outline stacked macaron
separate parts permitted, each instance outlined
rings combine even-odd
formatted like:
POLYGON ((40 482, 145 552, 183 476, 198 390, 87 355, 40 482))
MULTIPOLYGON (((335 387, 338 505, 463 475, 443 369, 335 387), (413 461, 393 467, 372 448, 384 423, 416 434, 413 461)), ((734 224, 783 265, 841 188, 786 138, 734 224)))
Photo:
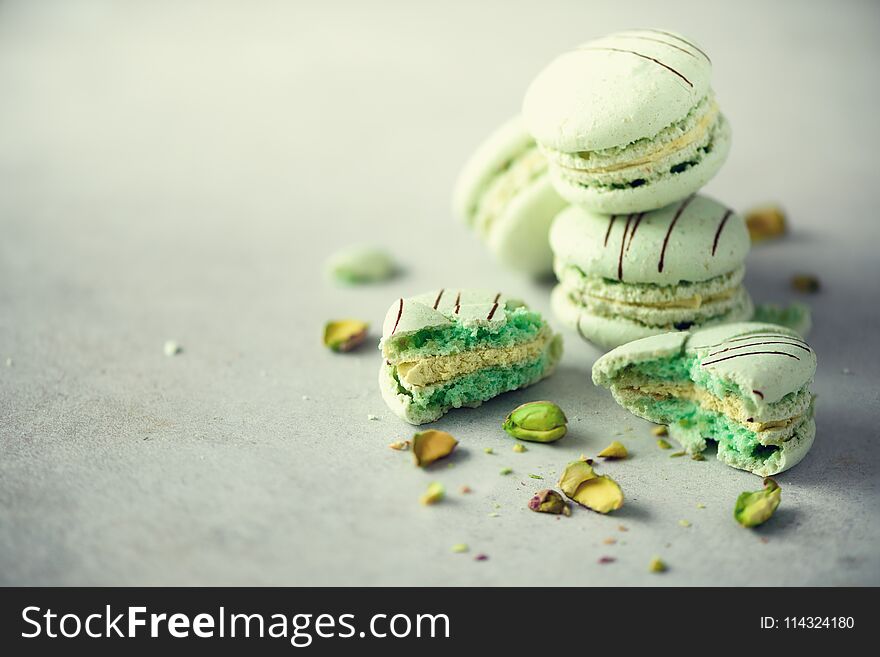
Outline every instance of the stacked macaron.
POLYGON ((466 163, 456 183, 453 195, 453 210, 458 217, 478 234, 498 261, 511 269, 534 275, 550 273, 553 259, 548 242, 548 231, 553 218, 566 204, 551 184, 546 160, 518 116, 504 124, 491 134, 466 163))
POLYGON ((730 148, 730 127, 720 110, 710 85, 711 63, 704 51, 688 38, 662 30, 629 30, 589 42, 558 57, 541 72, 528 89, 523 106, 524 122, 547 160, 549 176, 557 193, 574 205, 560 213, 549 235, 559 284, 552 297, 558 318, 595 344, 609 349, 637 338, 697 326, 749 319, 753 305, 741 283, 750 242, 742 217, 697 192, 718 171, 730 148))

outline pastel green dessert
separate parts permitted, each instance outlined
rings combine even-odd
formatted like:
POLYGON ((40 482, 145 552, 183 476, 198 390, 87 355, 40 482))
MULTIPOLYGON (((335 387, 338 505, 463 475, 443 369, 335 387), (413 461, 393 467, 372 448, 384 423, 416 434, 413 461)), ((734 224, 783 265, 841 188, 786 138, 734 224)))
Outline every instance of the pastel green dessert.
POLYGON ((549 179, 547 163, 518 117, 508 121, 491 134, 466 163, 456 183, 453 196, 453 209, 456 215, 479 235, 495 258, 510 269, 533 275, 549 273, 553 264, 547 236, 552 219, 567 204, 554 189, 549 179))
POLYGON ((551 227, 550 241, 555 257, 555 272, 560 282, 551 295, 552 307, 560 321, 579 332, 584 339, 604 348, 612 348, 633 340, 670 331, 750 319, 752 312, 752 302, 742 283, 745 270, 742 264, 751 246, 744 222, 738 214, 705 196, 696 195, 655 211, 608 216, 572 206, 560 213, 551 227))
POLYGON ((538 313, 529 309, 523 302, 505 297, 500 293, 471 290, 442 289, 393 302, 386 315, 380 347, 384 358, 379 374, 379 384, 384 399, 393 412, 411 424, 422 424, 436 420, 452 408, 473 407, 504 392, 528 386, 551 374, 561 356, 562 342, 538 313))
POLYGON ((391 278, 396 272, 397 268, 392 258, 385 250, 375 247, 364 245, 358 245, 345 248, 331 255, 328 259, 326 267, 329 276, 337 282, 351 285, 380 282, 391 278))
POLYGON ((551 177, 558 192, 568 200, 600 213, 625 213, 652 210, 680 200, 704 186, 720 168, 729 151, 731 135, 729 124, 721 113, 710 85, 711 63, 706 53, 691 39, 665 30, 643 29, 616 33, 584 44, 556 58, 534 79, 524 99, 523 114, 527 127, 550 162, 551 177))
POLYGON ((798 463, 810 449, 815 435, 814 398, 810 390, 816 367, 816 355, 796 332, 776 325, 748 322, 693 331, 670 333, 649 337, 619 347, 598 359, 592 369, 593 383, 610 389, 616 401, 639 417, 668 426, 669 434, 690 454, 701 453, 710 441, 717 443, 717 459, 733 467, 768 476, 787 470, 798 463))

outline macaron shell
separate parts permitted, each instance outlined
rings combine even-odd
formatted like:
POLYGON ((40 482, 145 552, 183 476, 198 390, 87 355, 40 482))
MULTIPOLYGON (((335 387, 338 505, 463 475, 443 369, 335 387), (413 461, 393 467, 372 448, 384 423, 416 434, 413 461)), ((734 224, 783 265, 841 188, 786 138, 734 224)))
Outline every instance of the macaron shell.
POLYGON ((614 34, 584 44, 556 58, 532 82, 525 96, 522 112, 529 131, 543 145, 563 152, 590 151, 626 145, 643 138, 650 138, 667 126, 681 119, 708 93, 712 64, 693 41, 675 33, 657 30, 632 30, 614 34))
POLYGON ((383 341, 394 335, 400 335, 431 327, 441 326, 456 323, 479 326, 491 326, 500 325, 508 321, 505 306, 507 299, 499 292, 476 290, 446 288, 396 300, 388 309, 383 325, 383 341))
MULTIPOLYGON (((638 187, 615 188, 595 186, 581 186, 559 176, 558 170, 551 168, 551 178, 558 193, 570 203, 578 204, 594 212, 608 214, 621 214, 654 210, 682 199, 696 192, 712 179, 724 163, 729 152, 731 143, 731 132, 729 124, 724 117, 713 142, 712 150, 704 155, 698 163, 679 173, 666 173, 638 187)), ((649 167, 634 170, 633 179, 654 175, 654 171, 649 167)))
POLYGON ((696 354, 701 360, 700 368, 713 376, 736 385, 745 396, 750 398, 758 409, 781 400, 786 395, 802 388, 812 382, 816 368, 816 355, 796 332, 776 325, 743 322, 692 333, 687 344, 687 352, 696 354))
POLYGON ((550 243, 557 260, 567 265, 578 266, 585 274, 623 282, 675 285, 682 281, 704 281, 730 272, 740 267, 750 248, 749 236, 744 221, 739 215, 708 197, 697 195, 655 211, 642 214, 615 215, 605 216, 573 205, 557 215, 550 232, 550 243))
POLYGON ((533 275, 545 274, 552 271, 553 256, 549 243, 549 232, 553 219, 567 204, 558 194, 550 183, 549 177, 545 176, 523 190, 513 198, 503 213, 497 217, 490 228, 487 240, 489 249, 499 262, 511 269, 533 275))
POLYGON ((524 126, 521 117, 517 116, 510 119, 493 131, 490 135, 477 149, 467 161, 455 183, 453 194, 453 210, 456 216, 469 225, 473 218, 473 214, 482 193, 490 183, 508 163, 524 151, 533 146, 534 141, 524 126))

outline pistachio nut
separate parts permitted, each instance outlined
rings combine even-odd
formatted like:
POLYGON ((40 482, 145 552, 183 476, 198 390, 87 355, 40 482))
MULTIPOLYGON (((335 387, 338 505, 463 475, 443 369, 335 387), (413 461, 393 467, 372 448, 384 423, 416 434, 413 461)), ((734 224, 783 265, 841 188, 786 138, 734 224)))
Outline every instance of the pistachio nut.
POLYGON ((415 433, 412 439, 412 451, 416 465, 422 467, 426 466, 441 458, 448 456, 457 446, 458 442, 452 435, 446 432, 437 430, 426 430, 426 431, 415 433))
POLYGON ((619 485, 611 478, 606 475, 596 475, 591 465, 584 461, 573 461, 567 466, 560 479, 559 486, 565 495, 582 506, 603 514, 618 509, 623 505, 624 497, 619 485))
POLYGON ((325 346, 336 352, 345 352, 350 351, 364 342, 367 334, 368 324, 360 320, 348 319, 329 321, 325 326, 323 340, 325 346))
POLYGON ((567 419, 560 407, 550 401, 536 401, 524 404, 513 410, 507 417, 502 426, 505 431, 514 438, 529 441, 548 443, 558 440, 567 433, 567 419))
POLYGON ((765 478, 764 483, 764 489, 760 491, 741 493, 737 498, 734 510, 734 517, 743 527, 755 527, 767 521, 774 513, 781 501, 781 489, 773 478, 765 478))
POLYGON ((559 493, 551 489, 544 489, 535 494, 528 503, 528 508, 533 511, 544 513, 570 515, 570 509, 568 504, 559 493))

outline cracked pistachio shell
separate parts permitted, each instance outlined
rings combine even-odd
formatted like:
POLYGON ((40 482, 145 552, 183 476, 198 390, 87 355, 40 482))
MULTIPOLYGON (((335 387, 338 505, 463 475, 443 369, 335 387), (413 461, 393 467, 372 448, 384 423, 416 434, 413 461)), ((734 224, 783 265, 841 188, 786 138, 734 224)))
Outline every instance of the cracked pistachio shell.
POLYGON ((579 486, 584 482, 597 477, 591 465, 587 462, 582 460, 572 462, 567 465, 559 480, 558 484, 563 493, 567 496, 572 499, 579 486))
POLYGON ((604 449, 598 453, 598 456, 607 459, 622 459, 628 457, 628 452, 625 446, 620 442, 615 440, 604 449))
POLYGON ((774 513, 781 501, 781 489, 773 478, 765 478, 764 483, 764 489, 760 491, 741 493, 737 498, 734 511, 734 517, 743 527, 755 527, 767 521, 774 513))
POLYGON ((365 340, 368 327, 367 323, 359 320, 349 319, 329 321, 325 326, 323 340, 325 346, 336 352, 347 352, 357 347, 365 340))
POLYGON ((586 481, 582 483, 571 497, 574 501, 583 506, 599 513, 605 514, 622 507, 624 500, 622 491, 617 483, 605 474, 586 481))
POLYGON ((569 515, 570 512, 568 504, 559 493, 551 489, 544 489, 535 494, 528 503, 528 508, 534 511, 544 513, 569 515))
POLYGON ((567 433, 567 418, 558 405, 548 401, 537 401, 523 404, 512 411, 505 420, 502 426, 505 431, 514 438, 530 441, 547 443, 557 441, 567 433))
POLYGON ((437 430, 428 430, 414 434, 412 441, 412 451, 416 465, 422 467, 426 466, 441 458, 448 456, 457 446, 458 442, 452 435, 446 432, 437 430))

